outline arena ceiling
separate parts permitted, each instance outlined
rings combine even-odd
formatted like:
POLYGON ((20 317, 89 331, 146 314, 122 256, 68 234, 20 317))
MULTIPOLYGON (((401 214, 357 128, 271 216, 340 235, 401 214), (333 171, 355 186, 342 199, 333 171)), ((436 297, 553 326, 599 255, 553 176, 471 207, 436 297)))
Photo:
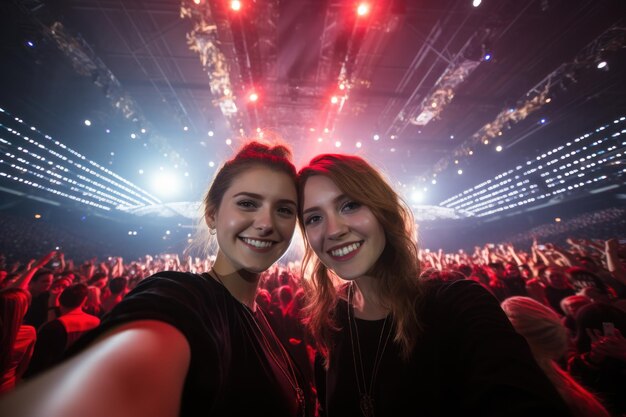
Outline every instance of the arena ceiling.
MULTIPOLYGON (((476 8, 470 0, 290 0, 242 0, 237 12, 227 0, 24 0, 0 4, 0 108, 160 198, 160 202, 198 200, 217 167, 245 137, 279 136, 292 145, 298 166, 319 152, 344 152, 362 155, 377 164, 410 200, 434 207, 458 194, 626 115, 626 38, 625 3, 620 0, 484 0, 476 8), (180 180, 172 196, 157 194, 169 187, 162 182, 154 189, 151 182, 159 172, 172 171, 180 180), (361 2, 369 8, 361 16, 357 12, 361 2)), ((623 174, 613 169, 608 182, 623 186, 623 174)), ((14 190, 16 183, 0 177, 0 186, 14 190)), ((580 189, 562 194, 581 194, 580 189)))

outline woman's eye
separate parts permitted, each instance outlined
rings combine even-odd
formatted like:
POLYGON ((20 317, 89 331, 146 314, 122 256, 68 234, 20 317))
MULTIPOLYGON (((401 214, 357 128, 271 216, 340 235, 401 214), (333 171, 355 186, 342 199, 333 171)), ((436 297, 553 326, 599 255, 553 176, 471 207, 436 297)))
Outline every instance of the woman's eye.
POLYGON ((321 220, 321 216, 317 215, 313 215, 305 219, 305 225, 311 225, 320 221, 321 220))
POLYGON ((256 206, 256 204, 254 202, 246 200, 242 200, 242 201, 237 202, 237 205, 243 208, 255 208, 256 206))
POLYGON ((292 208, 288 207, 280 207, 278 210, 278 212, 282 214, 291 216, 295 215, 295 211, 292 208))
POLYGON ((361 207, 361 204, 357 202, 353 201, 348 201, 342 205, 341 210, 342 212, 349 211, 353 211, 361 207))

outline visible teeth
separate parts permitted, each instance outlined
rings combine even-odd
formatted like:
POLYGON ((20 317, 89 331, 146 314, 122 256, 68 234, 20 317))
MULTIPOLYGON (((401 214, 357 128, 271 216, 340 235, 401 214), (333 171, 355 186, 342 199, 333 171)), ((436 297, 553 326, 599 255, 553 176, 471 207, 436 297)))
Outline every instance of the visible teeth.
POLYGON ((340 256, 344 256, 352 252, 357 249, 361 246, 361 245, 360 241, 359 243, 354 243, 350 245, 331 251, 331 255, 339 257, 340 256))
POLYGON ((271 246, 273 242, 268 241, 264 241, 246 238, 243 238, 243 241, 248 244, 254 246, 258 248, 267 248, 271 246))

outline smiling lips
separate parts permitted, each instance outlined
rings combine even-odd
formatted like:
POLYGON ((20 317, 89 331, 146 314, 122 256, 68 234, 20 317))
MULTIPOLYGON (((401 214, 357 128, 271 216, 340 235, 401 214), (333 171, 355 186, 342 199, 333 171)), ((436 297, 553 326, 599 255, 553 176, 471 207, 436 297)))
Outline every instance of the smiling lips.
POLYGON ((263 240, 241 237, 239 238, 249 247, 253 250, 259 252, 265 252, 269 250, 277 242, 267 240, 263 240))
POLYGON ((362 245, 363 241, 359 241, 338 247, 333 248, 326 252, 335 260, 340 261, 344 261, 350 259, 356 255, 362 245))

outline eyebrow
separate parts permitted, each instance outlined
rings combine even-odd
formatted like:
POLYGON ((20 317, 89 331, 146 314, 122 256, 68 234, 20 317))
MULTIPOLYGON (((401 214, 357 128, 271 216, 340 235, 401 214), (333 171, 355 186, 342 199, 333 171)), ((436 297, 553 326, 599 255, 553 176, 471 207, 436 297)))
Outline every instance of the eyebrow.
MULTIPOLYGON (((347 198, 349 197, 345 194, 340 194, 340 195, 336 197, 333 199, 333 203, 335 204, 343 199, 347 198)), ((316 211, 320 209, 318 206, 314 206, 306 209, 301 213, 304 215, 310 212, 316 211)))
MULTIPOLYGON (((256 199, 260 200, 264 200, 265 199, 262 195, 254 193, 248 192, 240 192, 236 194, 233 197, 245 196, 256 199)), ((278 203, 284 204, 288 204, 296 206, 298 205, 292 200, 288 199, 280 199, 279 198, 278 203)))

